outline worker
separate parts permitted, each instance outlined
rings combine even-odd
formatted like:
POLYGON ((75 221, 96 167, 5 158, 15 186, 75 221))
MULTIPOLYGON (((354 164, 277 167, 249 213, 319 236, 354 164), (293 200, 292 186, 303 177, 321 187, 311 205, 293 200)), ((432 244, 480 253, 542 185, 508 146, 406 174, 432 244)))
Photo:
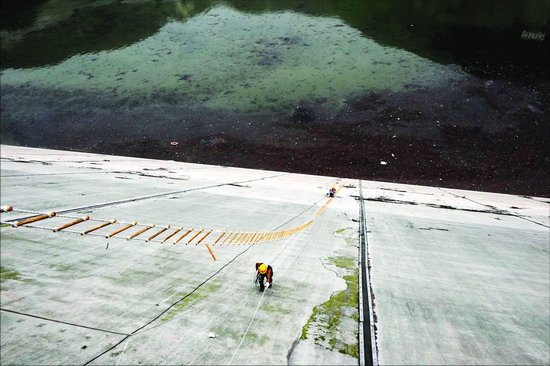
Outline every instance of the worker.
POLYGON ((330 197, 334 197, 336 192, 336 189, 333 185, 329 191, 329 195, 330 197))
POLYGON ((271 266, 264 263, 256 263, 256 267, 257 275, 256 280, 259 282, 260 286, 260 292, 264 292, 264 287, 268 288, 272 286, 273 278, 273 270, 271 266), (264 279, 268 279, 266 285, 264 285, 264 279))

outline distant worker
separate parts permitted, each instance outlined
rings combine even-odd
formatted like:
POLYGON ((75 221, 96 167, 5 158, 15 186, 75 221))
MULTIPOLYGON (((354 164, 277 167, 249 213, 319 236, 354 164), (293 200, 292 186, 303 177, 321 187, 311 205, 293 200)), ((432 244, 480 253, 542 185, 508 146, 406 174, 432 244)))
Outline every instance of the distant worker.
POLYGON ((264 292, 264 287, 268 289, 271 285, 272 287, 273 277, 273 270, 271 266, 264 263, 256 263, 255 268, 256 266, 256 281, 259 282, 260 288, 260 292, 264 292), (267 282, 265 286, 264 284, 264 280, 267 279, 267 282))
POLYGON ((329 191, 329 195, 330 197, 334 197, 336 192, 336 189, 333 185, 329 191))

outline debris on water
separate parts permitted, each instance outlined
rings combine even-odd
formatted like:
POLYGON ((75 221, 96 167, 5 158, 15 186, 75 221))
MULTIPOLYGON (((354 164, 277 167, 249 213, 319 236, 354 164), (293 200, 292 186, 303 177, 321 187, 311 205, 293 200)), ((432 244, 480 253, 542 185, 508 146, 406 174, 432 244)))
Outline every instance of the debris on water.
POLYGON ((190 80, 192 76, 191 74, 184 74, 182 75, 177 75, 179 78, 179 80, 187 81, 191 81, 190 80))
POLYGON ((292 118, 294 122, 310 122, 314 120, 315 118, 315 114, 313 110, 313 109, 303 105, 298 105, 293 113, 292 118))

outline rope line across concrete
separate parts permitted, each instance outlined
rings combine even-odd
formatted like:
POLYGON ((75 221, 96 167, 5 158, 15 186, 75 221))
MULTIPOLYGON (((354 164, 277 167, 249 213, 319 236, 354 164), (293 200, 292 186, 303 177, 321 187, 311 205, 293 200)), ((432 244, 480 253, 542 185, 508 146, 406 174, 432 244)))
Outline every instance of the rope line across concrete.
MULTIPOLYGON (((289 173, 284 173, 275 175, 258 178, 242 181, 231 182, 215 184, 206 186, 198 187, 175 191, 161 193, 137 197, 134 197, 126 199, 107 202, 85 206, 71 208, 57 211, 58 214, 65 214, 71 212, 116 205, 150 199, 170 195, 185 193, 200 190, 231 185, 247 183, 262 180, 274 178, 281 176, 291 174, 289 173)), ((8 221, 23 220, 29 217, 20 218, 18 219, 10 220, 8 221)), ((19 212, 25 212, 24 210, 19 212)))
MULTIPOLYGON (((187 245, 205 245, 213 259, 217 260, 210 246, 237 245, 247 245, 277 241, 294 235, 310 226, 325 210, 334 197, 329 197, 323 206, 307 221, 301 225, 287 229, 270 231, 240 231, 220 230, 179 226, 148 224, 139 224, 135 221, 129 223, 115 219, 108 220, 93 218, 86 216, 80 217, 60 215, 54 211, 46 213, 17 209, 7 205, 1 212, 11 211, 16 212, 31 213, 35 215, 15 221, 11 220, 0 223, 10 225, 14 227, 26 227, 57 232, 61 231, 83 235, 102 236, 108 239, 144 240, 145 242, 154 241, 162 243, 170 242, 174 245, 181 243, 187 245), (39 221, 43 222, 54 217, 72 219, 72 221, 53 227, 42 226, 34 224, 39 221), (99 222, 101 224, 79 231, 68 229, 88 221, 99 222), (112 227, 107 234, 99 234, 95 231, 112 227)), ((342 187, 341 185, 336 192, 337 194, 342 187)))
POLYGON ((130 335, 127 333, 117 332, 89 326, 58 320, 44 317, 32 314, 24 313, 4 308, 0 308, 0 311, 11 313, 24 316, 35 318, 47 321, 78 327, 88 329, 119 335, 130 335))

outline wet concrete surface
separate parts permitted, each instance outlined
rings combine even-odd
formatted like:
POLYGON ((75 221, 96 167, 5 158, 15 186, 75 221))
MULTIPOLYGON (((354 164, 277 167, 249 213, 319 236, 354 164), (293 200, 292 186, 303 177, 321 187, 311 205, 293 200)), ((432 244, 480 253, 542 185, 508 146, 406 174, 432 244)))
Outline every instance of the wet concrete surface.
MULTIPOLYGON (((263 364, 357 364, 357 325, 358 181, 348 179, 156 160, 17 147, 1 145, 1 205, 14 205, 14 211, 1 213, 2 223, 31 214, 23 210, 42 212, 59 211, 58 216, 17 228, 1 226, 1 364, 257 364, 261 358, 263 364), (70 215, 89 215, 95 219, 117 218, 121 222, 137 220, 140 224, 181 225, 222 230, 271 230, 303 223, 326 199, 327 189, 336 182, 345 186, 315 222, 299 234, 279 241, 255 245, 214 245, 217 261, 213 261, 204 245, 125 239, 126 235, 104 238, 113 228, 103 228, 99 235, 79 235, 79 230, 54 232, 50 229, 69 220, 62 212, 71 208, 70 215), (267 261, 273 265, 275 286, 263 296, 252 283, 256 261, 267 261), (131 199, 156 194, 148 199, 131 199)), ((363 180, 369 260, 375 317, 377 353, 381 364, 549 364, 549 299, 550 279, 548 198, 510 195, 363 180)), ((84 229, 96 223, 82 223, 84 229)))
POLYGON ((548 73, 541 60, 548 59, 548 38, 541 40, 521 38, 525 30, 541 35, 548 30, 547 1, 527 4, 488 2, 474 6, 469 3, 414 2, 373 2, 367 5, 359 2, 239 2, 196 1, 192 2, 95 3, 47 2, 34 6, 35 20, 7 16, 2 29, 2 75, 1 140, 7 144, 52 148, 296 172, 531 195, 548 196, 550 163, 549 156, 550 87, 548 73), (38 51, 41 44, 54 44, 48 53, 38 51), (114 27, 105 27, 104 18, 118 21, 114 27), (70 37, 58 38, 66 29, 73 29, 70 37), (139 30, 134 26, 137 18, 143 26, 139 30))

